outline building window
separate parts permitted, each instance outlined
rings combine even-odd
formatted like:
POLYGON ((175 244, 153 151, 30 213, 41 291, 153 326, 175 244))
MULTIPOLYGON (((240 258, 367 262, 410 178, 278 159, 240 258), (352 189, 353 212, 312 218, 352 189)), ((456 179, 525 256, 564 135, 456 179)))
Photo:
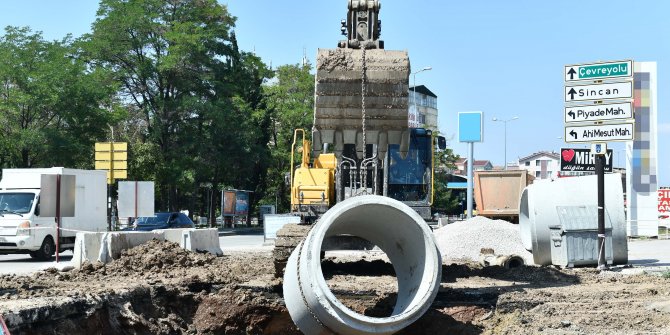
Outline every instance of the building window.
POLYGON ((420 113, 419 116, 419 124, 423 125, 426 124, 426 118, 425 114, 420 113))
POLYGON ((541 160, 536 160, 536 166, 540 166, 541 164, 541 160))
POLYGON ((539 178, 541 174, 541 172, 540 171, 536 171, 535 174, 536 177, 539 178))
POLYGON ((525 164, 525 166, 530 166, 530 161, 526 161, 525 164))

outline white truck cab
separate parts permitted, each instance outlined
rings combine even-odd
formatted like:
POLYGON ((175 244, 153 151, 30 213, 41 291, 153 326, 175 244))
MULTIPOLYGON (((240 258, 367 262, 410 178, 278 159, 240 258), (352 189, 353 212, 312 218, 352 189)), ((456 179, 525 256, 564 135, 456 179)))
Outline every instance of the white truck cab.
POLYGON ((42 174, 51 174, 74 175, 76 179, 75 204, 75 217, 61 218, 60 245, 60 251, 73 249, 76 233, 80 231, 98 232, 107 230, 106 194, 106 171, 99 171, 79 170, 56 167, 44 169, 3 169, 2 180, 0 180, 0 254, 17 253, 28 253, 34 258, 41 260, 49 260, 56 251, 56 222, 55 217, 40 216, 40 188, 42 174))

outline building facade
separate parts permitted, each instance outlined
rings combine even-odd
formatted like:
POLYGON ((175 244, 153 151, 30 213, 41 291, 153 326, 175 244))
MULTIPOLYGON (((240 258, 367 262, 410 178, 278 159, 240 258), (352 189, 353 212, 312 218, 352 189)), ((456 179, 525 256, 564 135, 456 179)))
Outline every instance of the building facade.
POLYGON ((555 152, 541 151, 519 159, 518 162, 518 169, 525 170, 537 179, 554 179, 558 177, 560 169, 560 155, 555 152))
POLYGON ((425 128, 434 131, 438 130, 438 123, 437 96, 431 91, 423 85, 414 86, 409 88, 409 99, 408 103, 409 109, 408 122, 409 128, 425 128))
MULTIPOLYGON (((467 172, 467 158, 459 158, 455 163, 456 168, 453 172, 454 175, 466 176, 467 172)), ((486 170, 493 170, 493 164, 488 160, 475 160, 473 166, 473 171, 486 170)))

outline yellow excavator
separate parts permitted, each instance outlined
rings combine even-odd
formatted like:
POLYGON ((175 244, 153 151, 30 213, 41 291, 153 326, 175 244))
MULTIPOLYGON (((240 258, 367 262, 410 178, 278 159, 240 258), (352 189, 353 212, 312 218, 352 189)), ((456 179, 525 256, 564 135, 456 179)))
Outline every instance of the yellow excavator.
POLYGON ((341 30, 347 39, 339 42, 336 49, 319 49, 317 54, 314 119, 310 142, 307 138, 307 130, 295 129, 291 159, 291 212, 301 217, 302 225, 287 225, 276 234, 275 257, 276 275, 280 275, 291 251, 309 231, 309 226, 336 203, 355 196, 367 194, 382 195, 401 201, 413 208, 427 221, 431 220, 431 207, 433 199, 434 153, 436 147, 444 149, 446 143, 443 137, 435 137, 430 129, 408 128, 408 106, 410 63, 407 51, 385 50, 383 41, 379 39, 381 32, 381 22, 378 18, 381 5, 379 0, 358 1, 349 0, 347 20, 343 20, 341 30), (296 166, 294 160, 296 153, 302 154, 300 164, 296 166))

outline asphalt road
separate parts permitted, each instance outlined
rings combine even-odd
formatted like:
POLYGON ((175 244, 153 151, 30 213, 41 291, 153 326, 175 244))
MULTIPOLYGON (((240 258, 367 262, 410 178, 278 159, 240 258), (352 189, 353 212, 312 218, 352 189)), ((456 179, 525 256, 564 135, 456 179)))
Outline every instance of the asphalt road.
MULTIPOLYGON (((629 263, 638 268, 643 268, 648 269, 659 268, 667 270, 670 266, 670 240, 660 239, 661 240, 650 239, 646 240, 633 240, 628 243, 629 253, 629 263)), ((271 251, 273 247, 273 241, 264 241, 263 235, 232 235, 228 236, 221 236, 219 239, 223 253, 253 251, 271 251)), ((55 266, 56 262, 42 262, 31 259, 29 255, 0 255, 0 274, 14 274, 23 275, 32 273, 46 268, 55 266)), ((72 255, 70 251, 61 254, 61 266, 69 265, 72 255)))

